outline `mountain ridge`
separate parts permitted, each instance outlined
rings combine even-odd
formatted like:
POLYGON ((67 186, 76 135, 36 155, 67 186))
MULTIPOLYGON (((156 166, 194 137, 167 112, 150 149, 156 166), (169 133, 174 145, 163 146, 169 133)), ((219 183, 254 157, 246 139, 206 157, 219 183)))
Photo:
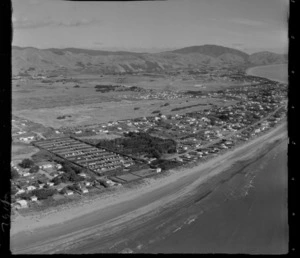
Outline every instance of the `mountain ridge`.
POLYGON ((247 66, 247 67, 259 65, 283 63, 287 63, 287 55, 278 54, 267 51, 249 54, 236 49, 215 45, 203 45, 201 46, 192 46, 169 51, 165 51, 157 53, 141 53, 125 51, 110 51, 86 49, 74 48, 65 48, 61 49, 57 48, 40 49, 32 47, 22 47, 12 46, 12 53, 13 74, 17 75, 24 72, 30 74, 41 73, 55 71, 67 71, 99 73, 117 73, 140 72, 151 72, 166 71, 182 69, 195 69, 202 68, 206 66, 220 67, 225 66, 247 66))

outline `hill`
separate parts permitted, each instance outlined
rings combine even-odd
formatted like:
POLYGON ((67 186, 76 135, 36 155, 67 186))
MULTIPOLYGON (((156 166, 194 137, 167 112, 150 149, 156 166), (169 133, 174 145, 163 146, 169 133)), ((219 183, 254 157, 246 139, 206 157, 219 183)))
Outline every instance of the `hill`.
POLYGON ((12 65, 13 75, 26 75, 52 73, 58 74, 77 73, 118 73, 175 71, 179 69, 197 69, 209 66, 211 67, 236 66, 252 66, 266 64, 274 64, 287 62, 286 56, 268 52, 262 52, 249 55, 241 51, 235 49, 213 45, 204 45, 202 46, 195 46, 183 48, 177 50, 158 53, 140 53, 121 51, 114 52, 110 51, 71 48, 59 49, 55 48, 45 49, 39 49, 31 47, 24 48, 18 47, 13 47, 12 52, 12 65))
POLYGON ((221 56, 225 54, 229 54, 232 56, 238 56, 246 61, 247 60, 249 55, 241 51, 234 49, 226 47, 214 45, 205 45, 201 46, 194 46, 183 48, 176 50, 172 51, 173 53, 186 54, 194 53, 198 53, 212 57, 214 57, 216 58, 221 56))

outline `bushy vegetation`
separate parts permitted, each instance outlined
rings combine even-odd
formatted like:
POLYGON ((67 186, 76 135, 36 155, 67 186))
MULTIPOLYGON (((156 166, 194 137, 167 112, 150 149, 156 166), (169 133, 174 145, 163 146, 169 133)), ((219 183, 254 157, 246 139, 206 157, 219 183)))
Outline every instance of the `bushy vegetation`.
POLYGON ((61 163, 62 167, 62 171, 66 172, 59 176, 60 177, 56 177, 51 181, 56 185, 57 185, 63 182, 64 183, 71 181, 69 182, 79 182, 84 180, 85 179, 77 174, 83 170, 74 166, 73 166, 66 162, 63 162, 61 163))
POLYGON ((160 113, 160 110, 156 110, 152 112, 152 114, 159 113, 160 113))
POLYGON ((118 138, 111 140, 102 140, 95 146, 99 147, 103 147, 113 151, 120 152, 129 155, 144 155, 146 154, 151 157, 160 158, 162 154, 169 153, 176 153, 176 142, 171 139, 163 139, 156 137, 154 137, 146 133, 142 132, 137 133, 135 132, 130 132, 125 134, 126 138, 118 138))
POLYGON ((31 173, 37 173, 39 170, 39 166, 35 165, 31 167, 29 171, 31 173))
POLYGON ((16 169, 12 168, 11 169, 11 177, 12 179, 16 179, 20 176, 16 169))
POLYGON ((156 159, 158 160, 153 161, 150 166, 150 167, 154 168, 158 168, 158 167, 162 169, 162 170, 166 170, 174 168, 180 165, 182 163, 180 163, 176 161, 160 159, 156 159))
POLYGON ((56 189, 36 189, 29 192, 20 194, 17 196, 22 199, 29 200, 32 196, 36 196, 39 200, 43 200, 48 198, 54 195, 57 191, 56 189))
POLYGON ((31 192, 32 194, 32 196, 36 196, 38 199, 43 200, 48 198, 49 197, 53 196, 57 191, 54 189, 36 189, 31 192))
POLYGON ((23 168, 32 168, 30 167, 34 166, 34 162, 31 160, 26 158, 27 159, 23 159, 21 163, 19 163, 19 166, 23 168))
POLYGON ((58 116, 57 119, 64 119, 68 117, 71 117, 71 115, 61 115, 63 116, 58 116))
POLYGON ((145 90, 139 87, 135 86, 127 87, 120 85, 96 85, 95 87, 97 92, 101 92, 104 93, 112 91, 127 91, 138 92, 145 91, 145 90))
POLYGON ((175 108, 170 111, 177 111, 190 108, 198 106, 205 106, 209 104, 194 104, 196 105, 192 105, 181 107, 175 108))

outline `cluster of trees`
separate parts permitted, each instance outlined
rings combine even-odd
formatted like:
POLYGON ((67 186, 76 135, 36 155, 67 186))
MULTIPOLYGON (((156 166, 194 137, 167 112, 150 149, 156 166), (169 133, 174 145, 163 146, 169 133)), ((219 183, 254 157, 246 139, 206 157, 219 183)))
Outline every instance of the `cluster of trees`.
POLYGON ((160 159, 156 160, 155 160, 151 163, 150 167, 154 168, 158 168, 159 166, 162 170, 166 170, 174 168, 180 165, 180 163, 176 161, 160 159))
POLYGON ((23 199, 28 200, 30 199, 30 197, 35 196, 40 200, 43 200, 48 198, 54 195, 57 191, 56 189, 35 189, 35 190, 25 193, 20 194, 17 196, 23 199))
POLYGON ((63 173, 60 177, 56 177, 52 179, 52 182, 56 185, 67 182, 79 182, 84 180, 85 179, 77 174, 81 172, 81 169, 71 165, 70 164, 66 162, 62 162, 61 164, 62 166, 62 170, 66 173, 63 173))
MULTIPOLYGON (((35 164, 32 160, 25 158, 27 159, 23 159, 21 163, 19 163, 19 166, 25 169, 29 169, 27 168, 31 169, 28 171, 31 173, 35 173, 39 171, 39 167, 36 165, 35 164)), ((15 173, 14 171, 14 175, 16 175, 15 173)))
POLYGON ((160 113, 160 110, 156 110, 152 112, 152 114, 159 113, 160 113))
POLYGON ((192 107, 201 106, 206 106, 209 104, 204 104, 200 103, 202 104, 189 105, 189 106, 180 107, 172 109, 171 111, 177 111, 190 108, 192 107))
POLYGON ((25 169, 28 168, 32 168, 30 167, 34 166, 34 162, 32 160, 25 158, 27 159, 23 159, 21 163, 19 163, 19 166, 25 169))
POLYGON ((168 130, 172 128, 172 125, 169 123, 165 121, 161 120, 156 124, 159 126, 168 130))
POLYGON ((11 169, 11 177, 12 179, 16 179, 20 176, 16 169, 12 168, 11 169))
POLYGON ((147 154, 151 157, 160 158, 162 154, 169 153, 176 153, 176 142, 171 139, 163 139, 149 135, 148 133, 142 132, 130 132, 125 134, 126 138, 118 138, 111 140, 102 140, 95 146, 99 147, 103 147, 113 151, 120 152, 129 155, 147 154))
POLYGON ((71 115, 61 115, 63 116, 58 116, 57 119, 64 119, 68 117, 71 117, 71 115))

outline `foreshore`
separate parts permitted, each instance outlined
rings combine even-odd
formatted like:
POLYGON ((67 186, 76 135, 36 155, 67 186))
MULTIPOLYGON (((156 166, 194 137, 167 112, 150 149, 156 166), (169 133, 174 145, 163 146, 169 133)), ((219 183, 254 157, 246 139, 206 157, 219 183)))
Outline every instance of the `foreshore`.
POLYGON ((13 250, 14 249, 20 252, 30 246, 34 247, 43 238, 47 242, 57 236, 71 235, 72 239, 81 237, 86 234, 90 235, 93 230, 99 230, 120 224, 154 210, 160 207, 165 207, 190 193, 198 186, 204 183, 209 183, 209 179, 217 176, 237 162, 249 159, 256 156, 260 149, 264 148, 267 143, 272 143, 279 139, 287 138, 286 122, 279 125, 275 128, 245 144, 194 167, 171 171, 168 175, 156 179, 152 178, 145 180, 142 184, 138 185, 133 189, 124 188, 120 188, 108 195, 100 197, 85 203, 82 202, 71 205, 66 209, 60 210, 52 213, 34 216, 22 217, 18 217, 12 223, 11 233, 13 250), (35 231, 34 235, 24 237, 23 231, 35 231), (93 222, 96 224, 93 228, 93 222))

